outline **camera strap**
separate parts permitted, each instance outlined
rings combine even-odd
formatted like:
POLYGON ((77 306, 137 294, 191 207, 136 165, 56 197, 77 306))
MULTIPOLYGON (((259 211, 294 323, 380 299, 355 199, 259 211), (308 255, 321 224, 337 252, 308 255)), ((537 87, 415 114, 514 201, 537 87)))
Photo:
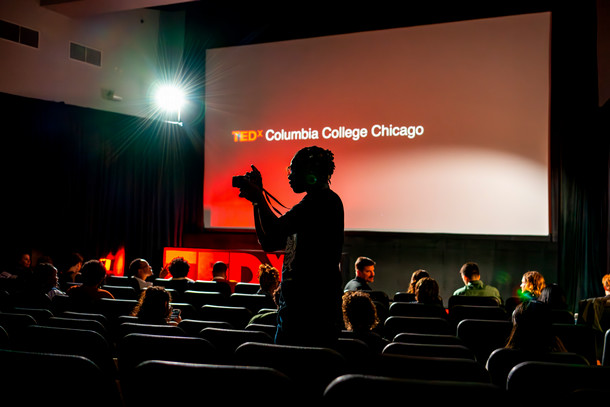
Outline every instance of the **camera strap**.
POLYGON ((269 205, 270 208, 272 209, 281 216, 282 214, 278 209, 274 207, 270 200, 271 199, 277 203, 281 206, 286 209, 290 209, 285 206, 265 189, 263 188, 262 190, 266 200, 269 205))

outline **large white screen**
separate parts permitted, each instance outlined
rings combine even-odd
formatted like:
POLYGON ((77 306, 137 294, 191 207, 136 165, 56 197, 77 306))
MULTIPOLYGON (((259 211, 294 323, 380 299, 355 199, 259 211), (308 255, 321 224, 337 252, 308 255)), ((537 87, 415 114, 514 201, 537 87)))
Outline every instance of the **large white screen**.
POLYGON ((318 145, 334 152, 336 167, 331 186, 344 201, 346 230, 513 235, 549 235, 549 105, 550 13, 530 14, 329 36, 208 50, 206 61, 206 105, 204 195, 205 226, 209 228, 253 228, 251 205, 231 186, 231 176, 246 173, 254 163, 262 173, 265 188, 289 208, 302 198, 290 190, 285 170, 295 152, 307 145, 318 145), (328 137, 328 133, 347 135, 340 129, 359 129, 359 137, 328 137), (379 135, 382 129, 397 129, 407 135, 379 135))

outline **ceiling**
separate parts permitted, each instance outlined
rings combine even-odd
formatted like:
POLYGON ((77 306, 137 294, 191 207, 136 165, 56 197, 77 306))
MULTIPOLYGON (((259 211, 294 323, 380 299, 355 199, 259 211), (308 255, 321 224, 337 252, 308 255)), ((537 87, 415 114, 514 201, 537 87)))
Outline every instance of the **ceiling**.
POLYGON ((72 18, 84 18, 100 14, 130 10, 164 6, 191 2, 199 0, 40 0, 41 6, 72 18))

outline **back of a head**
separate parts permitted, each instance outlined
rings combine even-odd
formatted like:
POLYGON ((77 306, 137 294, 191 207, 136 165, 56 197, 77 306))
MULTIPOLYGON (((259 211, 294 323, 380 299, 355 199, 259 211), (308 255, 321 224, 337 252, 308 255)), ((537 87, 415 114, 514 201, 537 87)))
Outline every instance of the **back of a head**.
POLYGON ((509 341, 509 347, 525 350, 534 351, 547 351, 552 350, 555 345, 555 337, 552 330, 552 323, 551 310, 549 306, 541 301, 533 300, 523 302, 516 307, 512 315, 513 325, 513 329, 509 341))
POLYGON ((226 273, 228 269, 228 268, 227 264, 221 261, 218 261, 213 265, 212 270, 212 275, 215 277, 226 277, 226 273))
POLYGON ((128 270, 128 276, 133 277, 133 276, 137 276, 138 272, 144 261, 143 259, 139 258, 137 258, 132 261, 129 265, 128 270))
POLYGON ((531 293, 535 297, 539 297, 542 291, 546 286, 544 277, 540 272, 536 271, 529 271, 523 274, 523 282, 525 283, 524 287, 524 291, 531 293))
POLYGON ((421 303, 434 304, 440 302, 439 290, 439 286, 436 280, 430 277, 423 277, 417 282, 415 292, 416 300, 421 303))
POLYGON ((462 275, 468 278, 469 279, 475 279, 479 277, 480 277, 480 273, 478 264, 474 262, 466 262, 462 267, 460 271, 462 275))
POLYGON ((610 292, 610 274, 607 274, 602 277, 602 284, 606 292, 610 292))
POLYGON ((169 316, 169 304, 171 301, 171 294, 161 286, 154 286, 148 288, 142 292, 138 303, 134 309, 133 314, 139 318, 143 323, 159 323, 169 316))
POLYGON ((96 260, 89 260, 83 264, 81 269, 82 281, 83 285, 88 286, 98 286, 103 283, 106 276, 106 269, 100 261, 96 260))
POLYGON ((343 306, 342 304, 344 322, 347 329, 350 329, 357 332, 365 332, 370 330, 377 326, 379 321, 375 305, 367 292, 359 291, 348 291, 343 294, 343 306))
POLYGON ((278 270, 274 267, 268 264, 261 264, 259 267, 259 274, 258 276, 261 289, 267 292, 273 292, 277 286, 279 281, 279 274, 278 270))
POLYGON ((182 257, 177 257, 172 260, 168 268, 169 272, 173 278, 183 278, 187 277, 188 273, 189 273, 190 267, 189 263, 182 257))
POLYGON ((429 272, 423 269, 419 269, 415 271, 412 274, 409 286, 407 291, 410 293, 415 293, 416 291, 416 285, 419 280, 425 277, 430 277, 430 276, 429 272))

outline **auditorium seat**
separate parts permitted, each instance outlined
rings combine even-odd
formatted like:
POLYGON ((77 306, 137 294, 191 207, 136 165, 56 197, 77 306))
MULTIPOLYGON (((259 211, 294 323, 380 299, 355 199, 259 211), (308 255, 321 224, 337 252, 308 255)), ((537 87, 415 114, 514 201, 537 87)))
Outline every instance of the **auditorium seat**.
POLYGON ((436 357, 412 356, 393 354, 381 354, 371 371, 373 375, 382 376, 428 380, 443 380, 477 382, 490 383, 490 377, 483 364, 472 359, 436 357))
POLYGON ((608 386, 610 382, 610 367, 591 365, 585 365, 527 361, 519 364, 510 371, 507 381, 507 391, 514 399, 525 400, 535 400, 543 395, 544 403, 551 405, 556 402, 560 405, 577 405, 569 403, 573 400, 577 400, 579 396, 576 392, 580 390, 590 390, 589 395, 603 397, 595 401, 597 406, 607 404, 608 386))
POLYGON ((456 336, 462 341, 464 345, 473 350, 478 360, 484 363, 492 352, 496 349, 502 348, 506 345, 512 329, 512 322, 508 321, 485 320, 471 319, 464 319, 458 325, 456 331, 456 336))
POLYGON ((118 335, 117 340, 129 334, 135 333, 159 335, 174 336, 187 336, 186 332, 180 327, 176 325, 171 325, 167 324, 163 325, 138 323, 139 322, 124 322, 119 325, 118 335))
POLYGON ((277 329, 277 325, 273 324, 253 323, 248 323, 245 328, 247 330, 263 331, 273 338, 275 337, 277 329))
POLYGON ((0 393, 5 405, 17 404, 27 406, 79 407, 85 405, 93 407, 102 407, 121 406, 122 402, 117 384, 113 378, 109 378, 102 369, 89 359, 76 355, 5 350, 0 350, 0 364, 4 373, 0 382, 0 393))
POLYGON ((19 345, 19 350, 31 352, 49 353, 53 353, 82 356, 90 360, 94 363, 104 372, 111 377, 117 377, 117 372, 113 357, 114 357, 112 344, 107 339, 97 332, 91 330, 37 325, 31 325, 28 328, 19 345))
POLYGON ((348 374, 336 378, 326 388, 323 397, 323 405, 350 405, 367 406, 382 404, 386 405, 454 405, 470 395, 496 406, 508 406, 504 389, 489 383, 457 381, 432 381, 357 374, 348 374))
POLYGON ((131 286, 117 285, 110 285, 104 284, 101 288, 111 293, 115 298, 119 299, 138 300, 141 293, 131 286))
POLYGON ((249 322, 253 314, 248 308, 244 307, 223 306, 209 305, 204 305, 200 310, 200 319, 204 320, 208 320, 229 322, 236 329, 243 329, 249 322))
POLYGON ((472 350, 462 345, 436 344, 408 343, 404 342, 392 342, 385 346, 382 353, 385 354, 393 354, 411 356, 436 357, 469 359, 476 360, 476 356, 472 350))
POLYGON ((455 335, 447 335, 425 334, 403 332, 398 334, 393 338, 393 342, 415 343, 426 344, 435 344, 458 345, 465 345, 463 341, 459 337, 455 335))
POLYGON ((426 317, 447 318, 447 313, 444 307, 440 305, 427 304, 411 302, 393 302, 389 307, 389 316, 394 316, 426 317))
POLYGON ((340 337, 333 349, 340 353, 346 359, 346 373, 370 373, 379 355, 379 353, 372 350, 366 342, 356 338, 344 337, 340 337))
POLYGON ((35 319, 37 323, 41 323, 45 321, 54 316, 53 312, 47 308, 40 308, 18 307, 14 307, 11 312, 15 313, 26 314, 31 315, 35 319))
POLYGON ((429 334, 450 335, 456 333, 445 318, 420 317, 390 316, 385 321, 383 325, 383 336, 390 340, 398 334, 403 332, 429 334))
POLYGON ((133 369, 130 381, 136 390, 135 394, 127 394, 125 407, 176 406, 189 406, 197 404, 205 405, 217 402, 221 405, 232 406, 245 406, 260 403, 295 400, 292 380, 277 370, 265 367, 191 363, 152 360, 143 362, 133 369), (150 389, 151 384, 157 383, 162 379, 165 387, 157 391, 150 389))
POLYGON ((415 294, 406 292, 399 291, 394 294, 393 299, 394 302, 411 302, 416 301, 415 294))
POLYGON ((234 289, 234 293, 255 294, 257 293, 260 288, 260 284, 252 283, 241 282, 237 282, 234 289))
POLYGON ((214 345, 218 352, 222 362, 225 364, 232 364, 235 360, 234 356, 236 348, 245 342, 268 343, 273 343, 273 337, 262 331, 258 331, 242 329, 232 329, 208 327, 201 330, 198 336, 207 340, 214 345))
POLYGON ((191 363, 218 363, 217 351, 211 343, 203 338, 180 336, 155 335, 149 334, 132 333, 120 338, 117 343, 117 360, 121 379, 131 377, 131 370, 141 363, 148 360, 164 360, 191 363))
POLYGON ((1 325, 0 327, 0 349, 9 349, 11 348, 10 343, 10 338, 8 333, 1 325))
POLYGON ((453 295, 448 298, 447 307, 450 310, 453 306, 460 305, 487 306, 501 306, 500 301, 496 297, 486 296, 477 296, 457 295, 453 295))
POLYGON ((205 328, 211 327, 220 328, 231 329, 235 329, 230 323, 223 321, 208 321, 197 319, 183 319, 179 322, 178 326, 184 330, 188 336, 198 336, 201 331, 205 328))
POLYGON ((239 346, 234 353, 238 364, 248 366, 261 366, 276 369, 292 379, 297 386, 293 399, 302 403, 316 401, 321 397, 327 385, 335 378, 346 372, 347 363, 344 357, 337 351, 329 348, 297 346, 248 342, 239 346))
POLYGON ((197 280, 190 286, 189 290, 201 291, 218 292, 222 293, 228 298, 232 292, 231 287, 228 283, 220 281, 215 281, 197 280))
POLYGON ((105 285, 116 286, 123 286, 136 287, 133 283, 134 280, 130 277, 129 276, 125 276, 115 275, 110 274, 108 275, 107 275, 104 283, 105 285))
POLYGON ((492 383, 505 387, 508 375, 512 368, 525 361, 540 361, 552 363, 564 363, 585 365, 589 365, 587 359, 580 355, 574 353, 558 352, 552 352, 544 354, 537 354, 535 355, 515 349, 500 348, 493 351, 487 360, 485 366, 490 375, 492 383))
POLYGON ((90 330, 98 333, 104 337, 110 344, 113 340, 108 331, 104 325, 97 320, 91 319, 78 318, 56 317, 52 317, 38 325, 78 329, 90 330))
POLYGON ((453 327, 457 328, 458 324, 465 319, 476 319, 491 320, 508 321, 510 320, 509 316, 504 308, 497 305, 493 306, 471 305, 455 305, 449 309, 448 314, 449 320, 453 327))
POLYGON ((192 305, 198 309, 205 305, 227 305, 228 300, 227 296, 219 292, 209 291, 188 290, 183 293, 182 297, 183 301, 188 303, 192 305))
POLYGON ((258 313, 259 310, 264 309, 272 308, 276 307, 276 305, 272 298, 265 295, 260 294, 240 293, 234 293, 229 296, 229 299, 227 305, 239 307, 243 307, 247 308, 254 314, 258 313))
POLYGON ((0 325, 7 333, 10 339, 9 346, 14 349, 20 342, 25 333, 26 328, 32 325, 36 325, 37 322, 31 315, 7 312, 0 312, 0 325))

